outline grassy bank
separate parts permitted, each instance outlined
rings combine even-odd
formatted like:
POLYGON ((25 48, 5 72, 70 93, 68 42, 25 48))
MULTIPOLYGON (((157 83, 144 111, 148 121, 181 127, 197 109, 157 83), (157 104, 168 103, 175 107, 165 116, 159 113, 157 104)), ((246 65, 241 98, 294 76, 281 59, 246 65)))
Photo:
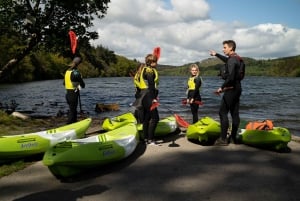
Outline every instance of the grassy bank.
MULTIPOLYGON (((61 125, 65 123, 65 120, 63 119, 54 118, 36 119, 29 118, 24 120, 7 114, 4 112, 0 110, 0 136, 7 135, 11 135, 28 133, 40 131, 56 127, 61 125)), ((40 160, 40 158, 30 158, 32 159, 25 160, 21 160, 6 162, 0 161, 0 178, 4 176, 8 175, 19 170, 23 169, 37 160, 40 160)))
MULTIPOLYGON (((0 110, 0 136, 6 135, 10 135, 23 134, 41 131, 50 129, 62 126, 66 124, 67 120, 67 116, 57 117, 31 118, 23 119, 18 118, 13 116, 14 115, 9 115, 4 112, 0 110)), ((30 158, 22 159, 15 161, 0 161, 0 178, 7 175, 25 168, 33 163, 42 159, 42 155, 38 155, 30 158)), ((89 129, 86 134, 88 135, 100 130, 100 126, 102 123, 103 119, 93 119, 92 123, 89 129)), ((78 120, 81 120, 87 118, 87 116, 83 114, 78 117, 78 120)))

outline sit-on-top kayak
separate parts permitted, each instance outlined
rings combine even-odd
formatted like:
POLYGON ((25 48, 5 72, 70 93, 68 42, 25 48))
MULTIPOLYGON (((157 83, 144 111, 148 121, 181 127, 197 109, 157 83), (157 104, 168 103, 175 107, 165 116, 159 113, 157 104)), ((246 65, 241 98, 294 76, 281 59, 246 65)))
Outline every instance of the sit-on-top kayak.
POLYGON ((84 137, 85 134, 90 125, 92 120, 91 118, 87 118, 87 119, 71 124, 52 129, 47 130, 33 133, 22 134, 18 135, 12 135, 0 136, 0 161, 3 161, 15 159, 31 156, 36 154, 40 154, 44 152, 50 147, 60 142, 67 140, 80 138, 84 137))
MULTIPOLYGON (((169 134, 174 132, 179 128, 175 118, 174 116, 169 116, 164 118, 159 121, 156 127, 154 134, 155 137, 161 137, 169 134)), ((140 132, 141 138, 143 138, 143 132, 142 134, 143 129, 143 125, 142 124, 138 124, 138 129, 140 132)))
POLYGON ((117 128, 121 127, 129 123, 137 123, 137 121, 135 117, 132 113, 129 112, 112 118, 108 118, 104 119, 103 123, 102 124, 102 129, 108 131, 113 130, 117 128))
POLYGON ((270 149, 278 151, 286 149, 288 144, 291 140, 291 134, 288 129, 281 127, 273 127, 273 129, 269 130, 251 130, 241 129, 240 133, 238 135, 238 139, 241 143, 252 146, 262 148, 270 149))
POLYGON ((210 144, 214 142, 215 142, 216 139, 220 137, 221 133, 221 130, 220 123, 209 117, 203 117, 197 122, 193 124, 189 125, 186 131, 186 138, 192 141, 197 141, 201 144, 210 144))
MULTIPOLYGON (((137 122, 135 116, 131 113, 127 113, 111 118, 107 118, 103 121, 102 126, 103 130, 110 131, 125 125, 129 123, 135 123, 137 122)), ((157 137, 162 136, 175 132, 178 127, 176 120, 174 116, 170 116, 160 120, 157 125, 154 135, 157 137)), ((143 125, 141 124, 137 124, 137 127, 140 132, 141 139, 143 137, 142 133, 143 129, 143 125)))
POLYGON ((136 124, 132 123, 128 123, 128 124, 113 130, 93 136, 81 139, 66 141, 58 144, 52 147, 45 152, 43 159, 43 164, 46 165, 53 175, 59 178, 73 176, 81 172, 83 172, 91 168, 95 168, 106 164, 118 161, 127 157, 133 153, 136 148, 139 141, 139 138, 137 129, 136 124))

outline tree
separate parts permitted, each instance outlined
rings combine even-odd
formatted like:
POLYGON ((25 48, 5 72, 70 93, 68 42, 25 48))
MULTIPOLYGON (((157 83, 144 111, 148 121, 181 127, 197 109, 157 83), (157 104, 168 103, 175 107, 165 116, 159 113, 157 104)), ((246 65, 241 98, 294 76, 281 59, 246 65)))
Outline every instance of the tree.
POLYGON ((17 36, 24 46, 20 45, 15 54, 2 68, 0 72, 0 80, 6 76, 22 59, 33 51, 43 48, 49 52, 60 53, 64 56, 72 56, 69 46, 68 33, 69 30, 73 30, 77 35, 79 48, 81 43, 89 46, 89 40, 98 38, 98 33, 87 30, 93 25, 93 20, 96 18, 103 18, 108 8, 107 4, 111 1, 109 0, 1 0, 0 7, 0 35, 12 35, 17 36))

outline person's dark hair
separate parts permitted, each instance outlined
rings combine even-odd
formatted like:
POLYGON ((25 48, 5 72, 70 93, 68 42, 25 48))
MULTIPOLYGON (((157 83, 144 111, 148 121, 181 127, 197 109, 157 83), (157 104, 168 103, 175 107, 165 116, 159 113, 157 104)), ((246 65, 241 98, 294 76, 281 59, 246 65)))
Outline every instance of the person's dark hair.
POLYGON ((79 57, 75 57, 71 63, 69 65, 70 67, 74 67, 73 68, 78 66, 82 61, 83 60, 79 57))
POLYGON ((236 44, 235 41, 231 40, 225 40, 224 42, 223 40, 223 45, 226 44, 230 47, 231 47, 234 52, 236 48, 236 44))
POLYGON ((151 62, 157 62, 157 57, 156 56, 152 54, 148 54, 145 58, 146 65, 150 66, 151 62))

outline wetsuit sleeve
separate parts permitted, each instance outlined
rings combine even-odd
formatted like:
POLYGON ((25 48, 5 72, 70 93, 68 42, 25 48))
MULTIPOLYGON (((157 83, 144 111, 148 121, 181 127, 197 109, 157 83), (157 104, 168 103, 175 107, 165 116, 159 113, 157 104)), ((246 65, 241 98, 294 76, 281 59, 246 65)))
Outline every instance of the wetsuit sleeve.
POLYGON ((217 53, 215 56, 221 60, 225 63, 227 63, 228 59, 229 58, 225 56, 217 53))
POLYGON ((83 88, 85 88, 85 82, 84 82, 80 73, 77 69, 75 71, 74 69, 71 75, 71 81, 74 82, 79 82, 80 86, 83 88))
POLYGON ((239 65, 237 59, 233 57, 229 57, 227 61, 228 71, 228 75, 223 84, 221 88, 224 89, 226 87, 231 87, 235 85, 235 82, 237 67, 239 67, 239 65))

